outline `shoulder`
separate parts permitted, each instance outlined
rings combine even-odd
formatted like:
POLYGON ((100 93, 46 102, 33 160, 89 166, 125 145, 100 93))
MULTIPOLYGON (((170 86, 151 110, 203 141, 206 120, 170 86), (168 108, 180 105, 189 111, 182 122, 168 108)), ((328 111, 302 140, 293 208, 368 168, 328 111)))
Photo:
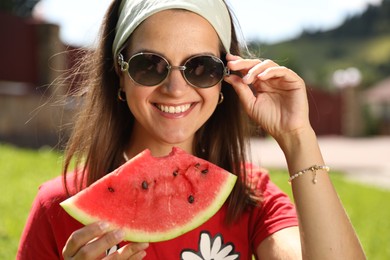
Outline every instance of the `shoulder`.
POLYGON ((270 175, 267 169, 256 166, 250 163, 245 163, 246 178, 246 182, 250 189, 252 194, 259 198, 259 202, 258 206, 253 208, 251 212, 250 224, 253 231, 253 239, 255 247, 256 247, 266 238, 277 232, 286 228, 298 226, 298 224, 295 207, 288 195, 271 181, 270 175))
POLYGON ((271 179, 268 169, 261 167, 255 165, 251 163, 245 163, 244 165, 246 173, 246 184, 251 191, 257 195, 261 196, 264 201, 273 197, 282 195, 286 200, 286 201, 290 201, 288 197, 271 179))
POLYGON ((269 192, 268 187, 268 186, 271 182, 269 174, 269 171, 265 168, 257 166, 251 163, 247 162, 243 166, 245 170, 245 182, 247 186, 251 191, 251 192, 260 193, 263 197, 265 193, 269 192))
MULTIPOLYGON (((41 184, 38 191, 37 198, 42 206, 45 208, 49 208, 53 205, 58 205, 59 202, 61 202, 67 198, 68 198, 68 194, 65 188, 65 181, 64 176, 59 176, 41 184)), ((67 183, 69 184, 73 184, 74 182, 74 173, 72 173, 67 175, 67 183)), ((69 185, 69 186, 73 191, 73 186, 69 185)))
POLYGON ((289 215, 296 216, 295 208, 289 196, 272 181, 268 170, 264 168, 256 166, 251 163, 245 163, 246 177, 246 183, 253 194, 261 198, 258 210, 266 214, 271 214, 273 211, 270 209, 274 209, 279 211, 284 208, 288 210, 284 213, 289 213, 289 215))
MULTIPOLYGON (((30 259, 31 254, 35 256, 34 259, 57 259, 71 233, 81 227, 82 225, 68 215, 62 208, 59 203, 68 198, 68 195, 64 186, 64 180, 63 176, 59 176, 44 183, 39 187, 39 191, 34 200, 31 208, 23 231, 20 239, 17 259, 30 259)), ((73 179, 73 176, 68 179, 73 179)))

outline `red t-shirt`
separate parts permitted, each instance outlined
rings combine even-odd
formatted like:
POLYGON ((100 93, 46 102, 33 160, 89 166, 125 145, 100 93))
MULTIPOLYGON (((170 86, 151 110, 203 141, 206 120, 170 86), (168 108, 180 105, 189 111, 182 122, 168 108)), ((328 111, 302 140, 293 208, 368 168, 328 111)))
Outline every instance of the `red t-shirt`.
MULTIPOLYGON (((199 227, 177 238, 165 242, 153 243, 146 249, 147 255, 144 259, 250 259, 258 246, 266 237, 281 229, 298 225, 295 209, 288 197, 270 181, 268 173, 257 168, 248 176, 256 189, 262 193, 263 199, 261 206, 251 208, 243 214, 239 221, 231 225, 227 226, 224 221, 227 211, 226 203, 211 219, 199 227)), ((37 259, 44 260, 63 259, 61 252, 69 236, 76 230, 84 226, 72 218, 58 204, 67 198, 63 185, 62 178, 58 177, 41 185, 33 205, 20 241, 17 259, 37 259)))

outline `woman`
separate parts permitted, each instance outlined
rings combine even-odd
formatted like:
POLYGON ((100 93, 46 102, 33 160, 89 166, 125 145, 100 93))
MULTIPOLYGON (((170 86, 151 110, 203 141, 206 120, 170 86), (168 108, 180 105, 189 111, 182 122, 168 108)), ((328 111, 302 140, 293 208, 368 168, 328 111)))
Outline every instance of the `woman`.
POLYGON ((44 184, 38 194, 22 237, 18 255, 18 259, 91 259, 102 258, 109 253, 107 259, 251 259, 252 254, 261 259, 365 259, 358 240, 328 177, 314 132, 309 122, 305 83, 294 72, 269 60, 245 59, 241 57, 232 17, 226 4, 221 0, 148 0, 144 1, 124 0, 113 2, 105 17, 100 44, 93 56, 88 57, 88 78, 84 84, 85 102, 67 149, 64 172, 66 193, 59 178, 44 184), (84 227, 66 214, 57 204, 61 201, 110 172, 146 148, 150 149, 154 156, 164 156, 171 151, 172 146, 177 146, 190 153, 214 163, 241 177, 238 181, 228 201, 214 217, 200 227, 176 239, 158 243, 123 243, 123 232, 119 230, 109 231, 107 223, 95 223, 84 227), (299 220, 299 229, 294 208, 285 195, 271 183, 267 175, 252 167, 241 169, 241 165, 246 162, 247 130, 243 112, 276 139, 284 153, 287 161, 299 220), (73 159, 81 169, 75 173, 66 174, 73 159))

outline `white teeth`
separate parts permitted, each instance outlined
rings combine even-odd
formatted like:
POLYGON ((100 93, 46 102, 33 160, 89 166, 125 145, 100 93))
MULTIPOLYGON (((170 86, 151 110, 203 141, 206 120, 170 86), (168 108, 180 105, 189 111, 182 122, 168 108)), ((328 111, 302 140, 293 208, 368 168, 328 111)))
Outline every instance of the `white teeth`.
POLYGON ((157 109, 158 108, 162 111, 166 113, 172 113, 170 114, 181 113, 186 112, 190 107, 191 106, 190 104, 186 104, 186 105, 177 106, 173 106, 157 105, 157 109))

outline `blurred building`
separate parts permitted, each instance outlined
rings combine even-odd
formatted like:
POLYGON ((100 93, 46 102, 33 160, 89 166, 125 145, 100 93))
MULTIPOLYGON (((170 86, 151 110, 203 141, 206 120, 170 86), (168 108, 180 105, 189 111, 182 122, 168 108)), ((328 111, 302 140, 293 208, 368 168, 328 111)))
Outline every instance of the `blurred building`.
POLYGON ((56 145, 59 141, 59 127, 69 119, 63 105, 56 105, 58 98, 66 92, 66 87, 53 84, 68 66, 69 61, 64 53, 66 47, 62 43, 59 38, 59 26, 42 22, 29 18, 23 18, 4 12, 0 12, 0 35, 2 35, 0 43, 0 140, 28 146, 37 147, 44 145, 56 145))
POLYGON ((312 87, 308 86, 309 116, 311 124, 315 131, 317 135, 339 135, 343 134, 342 116, 343 116, 342 110, 343 108, 342 96, 339 92, 335 92, 335 93, 322 90, 320 88, 312 87))
POLYGON ((373 120, 372 124, 377 128, 378 134, 386 135, 390 135, 390 77, 381 81, 367 90, 364 94, 364 100, 369 109, 370 116, 373 120))

